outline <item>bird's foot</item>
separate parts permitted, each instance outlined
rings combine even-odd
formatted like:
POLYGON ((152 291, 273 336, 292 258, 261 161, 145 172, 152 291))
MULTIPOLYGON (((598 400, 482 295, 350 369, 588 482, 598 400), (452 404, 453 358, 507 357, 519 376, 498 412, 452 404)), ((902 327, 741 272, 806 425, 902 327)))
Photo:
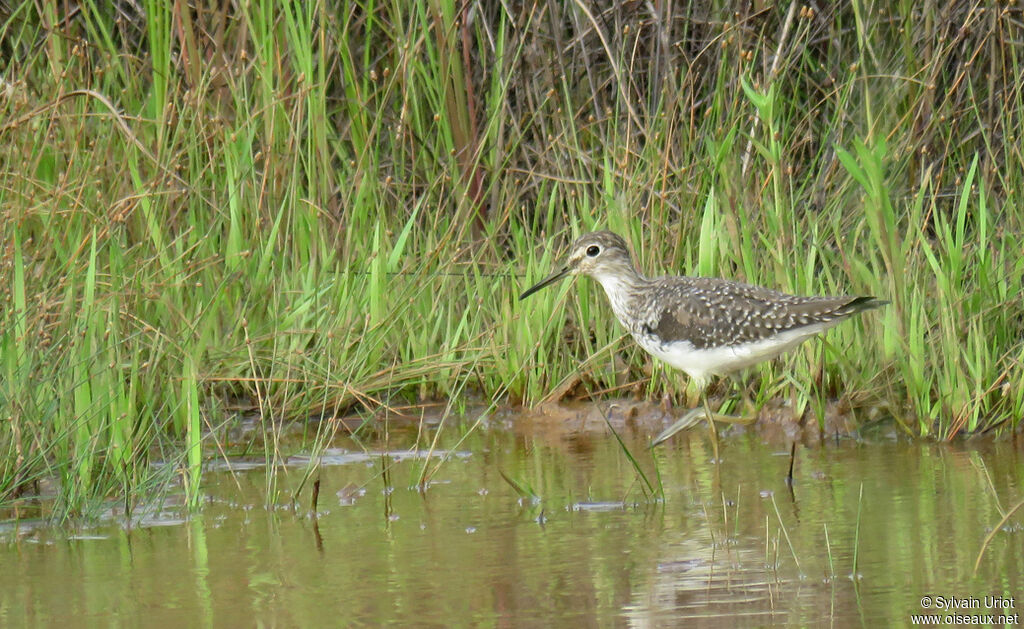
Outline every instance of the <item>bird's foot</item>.
MULTIPOLYGON (((680 419, 667 428, 652 440, 651 447, 657 446, 667 440, 674 435, 682 431, 697 425, 702 420, 706 419, 708 415, 707 411, 700 406, 689 411, 680 419)), ((735 416, 716 413, 712 413, 712 418, 714 422, 744 425, 750 425, 756 421, 756 416, 735 416)))
POLYGON ((757 417, 753 415, 741 415, 743 416, 726 415, 715 413, 713 415, 714 421, 733 424, 748 425, 752 424, 756 421, 757 417))
POLYGON ((679 432, 695 425, 705 418, 707 414, 704 409, 699 407, 690 410, 680 419, 659 434, 652 442, 652 447, 660 444, 679 432))

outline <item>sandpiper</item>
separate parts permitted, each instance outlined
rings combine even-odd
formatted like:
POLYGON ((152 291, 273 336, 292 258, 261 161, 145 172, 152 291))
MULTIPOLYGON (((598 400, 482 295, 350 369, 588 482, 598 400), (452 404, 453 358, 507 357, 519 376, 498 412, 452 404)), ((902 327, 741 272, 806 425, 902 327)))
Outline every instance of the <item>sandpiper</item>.
POLYGON ((870 297, 794 296, 765 288, 719 278, 679 276, 645 277, 634 266, 625 241, 618 235, 609 231, 599 231, 581 236, 572 244, 565 266, 519 295, 521 300, 568 275, 586 275, 598 281, 604 288, 616 317, 646 352, 689 375, 699 386, 703 408, 697 407, 654 439, 654 446, 703 417, 707 419, 717 460, 717 436, 713 420, 747 423, 754 420, 713 414, 706 397, 706 388, 712 376, 727 374, 773 358, 860 312, 883 306, 889 302, 870 297))

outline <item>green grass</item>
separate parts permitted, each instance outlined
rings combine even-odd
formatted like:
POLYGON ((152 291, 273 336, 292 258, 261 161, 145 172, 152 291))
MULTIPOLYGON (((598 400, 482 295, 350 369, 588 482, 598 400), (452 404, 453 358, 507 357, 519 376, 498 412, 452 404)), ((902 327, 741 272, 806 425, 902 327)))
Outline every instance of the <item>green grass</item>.
MULTIPOLYGON (((159 459, 177 471, 192 503, 199 504, 202 461, 237 450, 223 435, 236 407, 246 407, 260 418, 262 452, 270 465, 282 456, 282 424, 356 408, 367 413, 424 399, 453 398, 453 413, 474 396, 499 404, 538 400, 575 371, 596 391, 637 380, 652 397, 674 389, 683 377, 658 366, 622 337, 595 283, 567 283, 520 305, 515 296, 553 267, 564 244, 585 229, 611 228, 628 237, 644 270, 723 275, 792 292, 871 294, 893 301, 888 308, 828 333, 828 344, 810 343, 780 363, 753 370, 759 399, 784 394, 820 420, 825 400, 842 396, 854 407, 881 406, 911 435, 943 439, 992 429, 1016 431, 1024 414, 1024 260, 1021 256, 1024 112, 1020 8, 983 11, 972 4, 885 9, 856 3, 828 15, 772 9, 751 16, 732 3, 696 3, 656 17, 639 4, 597 14, 576 4, 538 6, 510 15, 506 6, 446 1, 306 3, 260 1, 192 10, 150 0, 143 14, 118 16, 104 3, 87 1, 70 17, 46 3, 15 2, 0 21, 5 66, 0 67, 0 203, 4 277, 0 321, 0 505, 32 493, 39 479, 59 478, 60 515, 93 514, 115 495, 130 506, 169 482, 159 459)), ((308 442, 321 449, 337 426, 328 420, 311 428, 308 442)))

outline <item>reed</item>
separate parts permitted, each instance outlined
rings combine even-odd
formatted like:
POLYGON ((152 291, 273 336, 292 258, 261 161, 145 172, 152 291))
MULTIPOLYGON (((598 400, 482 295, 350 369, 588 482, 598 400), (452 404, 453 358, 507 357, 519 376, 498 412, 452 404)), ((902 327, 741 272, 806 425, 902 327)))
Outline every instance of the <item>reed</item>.
MULTIPOLYGON (((654 366, 622 336, 592 284, 560 287, 525 306, 514 301, 521 288, 553 267, 561 246, 582 230, 608 226, 628 237, 645 271, 717 274, 799 293, 864 293, 891 299, 892 306, 753 374, 756 399, 793 394, 797 408, 821 417, 825 400, 842 397, 854 408, 881 406, 911 435, 943 439, 993 429, 1016 431, 1024 414, 1024 282, 1021 139, 1024 134, 1020 10, 964 3, 872 9, 856 4, 820 13, 772 8, 755 13, 729 2, 626 6, 600 11, 583 3, 512 6, 474 2, 217 3, 203 7, 148 1, 137 14, 117 14, 110 4, 87 0, 67 16, 53 3, 14 2, 0 24, 7 64, 0 75, 0 208, 4 275, 0 321, 0 504, 21 499, 41 477, 58 477, 65 514, 87 514, 115 495, 134 495, 168 483, 153 461, 169 463, 198 505, 203 460, 254 446, 227 443, 222 430, 239 407, 259 417, 264 457, 271 466, 292 447, 279 438, 285 422, 460 394, 510 402, 535 401, 576 372, 598 392, 637 383, 650 396, 676 390, 678 375, 654 366)), ((338 428, 320 423, 312 443, 338 428)))

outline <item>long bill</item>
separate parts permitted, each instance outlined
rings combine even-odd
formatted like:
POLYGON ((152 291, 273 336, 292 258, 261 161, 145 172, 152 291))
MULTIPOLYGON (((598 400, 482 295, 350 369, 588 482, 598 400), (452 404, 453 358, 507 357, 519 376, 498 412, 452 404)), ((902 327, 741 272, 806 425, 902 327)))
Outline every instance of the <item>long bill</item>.
POLYGON ((519 296, 519 300, 522 300, 545 287, 549 286, 569 274, 570 270, 568 266, 567 266, 554 273, 525 291, 519 296))

